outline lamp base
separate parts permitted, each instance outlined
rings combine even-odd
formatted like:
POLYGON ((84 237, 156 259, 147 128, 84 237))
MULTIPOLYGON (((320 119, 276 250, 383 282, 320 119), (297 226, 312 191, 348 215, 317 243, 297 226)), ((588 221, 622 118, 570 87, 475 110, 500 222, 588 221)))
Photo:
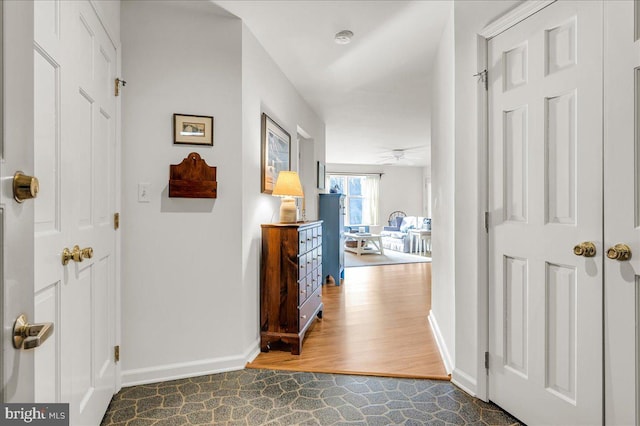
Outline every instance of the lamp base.
POLYGON ((281 202, 280 211, 280 223, 295 223, 297 220, 297 209, 295 203, 294 197, 283 197, 281 202))

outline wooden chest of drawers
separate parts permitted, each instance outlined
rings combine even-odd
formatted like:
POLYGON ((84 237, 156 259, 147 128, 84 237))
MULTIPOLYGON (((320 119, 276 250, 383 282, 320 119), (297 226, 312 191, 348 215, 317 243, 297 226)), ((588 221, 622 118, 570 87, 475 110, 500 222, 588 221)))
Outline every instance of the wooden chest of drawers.
POLYGON ((322 284, 323 280, 322 267, 322 221, 287 224, 262 224, 261 280, 260 284, 261 306, 260 311, 261 351, 269 351, 271 342, 282 341, 292 345, 291 354, 300 354, 305 333, 316 317, 322 318, 322 284))

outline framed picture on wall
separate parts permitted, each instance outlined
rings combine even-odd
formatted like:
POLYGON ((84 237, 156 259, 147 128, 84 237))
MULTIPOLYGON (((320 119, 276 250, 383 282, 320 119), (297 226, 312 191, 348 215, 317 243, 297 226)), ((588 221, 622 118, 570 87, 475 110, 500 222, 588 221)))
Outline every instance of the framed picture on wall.
POLYGON ((214 118, 211 116, 200 116, 181 114, 173 114, 174 144, 206 145, 213 146, 213 130, 214 118))
POLYGON ((325 189, 326 172, 325 171, 325 163, 318 160, 317 165, 317 188, 320 189, 325 189))
POLYGON ((262 138, 261 149, 261 192, 271 194, 275 185, 278 174, 281 171, 290 169, 291 136, 284 129, 263 112, 262 117, 261 134, 262 138))

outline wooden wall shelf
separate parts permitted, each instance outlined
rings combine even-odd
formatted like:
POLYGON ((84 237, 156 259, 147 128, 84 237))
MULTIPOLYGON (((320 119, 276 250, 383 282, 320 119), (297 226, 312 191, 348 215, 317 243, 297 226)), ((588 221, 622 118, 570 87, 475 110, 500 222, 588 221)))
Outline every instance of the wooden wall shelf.
POLYGON ((217 198, 216 167, 208 166, 198 153, 192 152, 178 165, 170 165, 169 197, 196 198, 217 198))

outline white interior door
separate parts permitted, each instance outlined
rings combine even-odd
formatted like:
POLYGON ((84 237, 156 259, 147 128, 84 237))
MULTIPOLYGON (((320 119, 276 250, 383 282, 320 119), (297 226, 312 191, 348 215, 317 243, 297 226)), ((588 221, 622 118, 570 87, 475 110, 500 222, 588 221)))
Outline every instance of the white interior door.
POLYGON ((640 326, 639 322, 640 306, 640 137, 639 117, 640 111, 640 4, 636 1, 606 1, 604 13, 605 19, 605 104, 604 185, 605 249, 621 243, 630 247, 632 255, 630 260, 613 260, 605 257, 604 271, 605 297, 605 401, 606 423, 610 425, 623 425, 640 424, 639 399, 640 326))
POLYGON ((0 238, 2 258, 0 265, 0 285, 2 289, 3 322, 2 355, 2 399, 6 402, 29 402, 33 400, 33 354, 50 345, 48 340, 42 347, 28 351, 17 350, 13 347, 11 331, 17 317, 24 313, 33 322, 33 246, 34 206, 33 199, 19 204, 13 199, 12 180, 14 173, 19 170, 31 175, 34 171, 33 156, 33 6, 32 2, 1 1, 2 36, 2 64, 0 74, 2 78, 2 105, 0 112, 3 133, 0 138, 0 176, 2 183, 0 190, 0 238))
POLYGON ((116 76, 116 50, 105 31, 90 1, 75 1, 45 0, 35 2, 34 97, 36 172, 41 180, 41 195, 36 203, 35 222, 35 316, 38 321, 56 322, 58 332, 54 342, 47 350, 36 352, 36 400, 44 402, 70 402, 71 424, 99 424, 115 388, 115 362, 113 356, 115 340, 115 231, 113 225, 113 214, 115 210, 115 112, 114 80, 116 76), (81 249, 91 248, 94 256, 62 264, 61 255, 64 248, 72 249, 77 245, 81 249))
POLYGON ((489 239, 490 291, 489 398, 528 424, 599 424, 602 420, 602 317, 603 249, 602 196, 602 3, 598 1, 570 2, 558 1, 489 41, 488 58, 489 69, 490 228, 489 239), (572 250, 579 242, 594 242, 597 252, 594 257, 576 256, 572 250))

